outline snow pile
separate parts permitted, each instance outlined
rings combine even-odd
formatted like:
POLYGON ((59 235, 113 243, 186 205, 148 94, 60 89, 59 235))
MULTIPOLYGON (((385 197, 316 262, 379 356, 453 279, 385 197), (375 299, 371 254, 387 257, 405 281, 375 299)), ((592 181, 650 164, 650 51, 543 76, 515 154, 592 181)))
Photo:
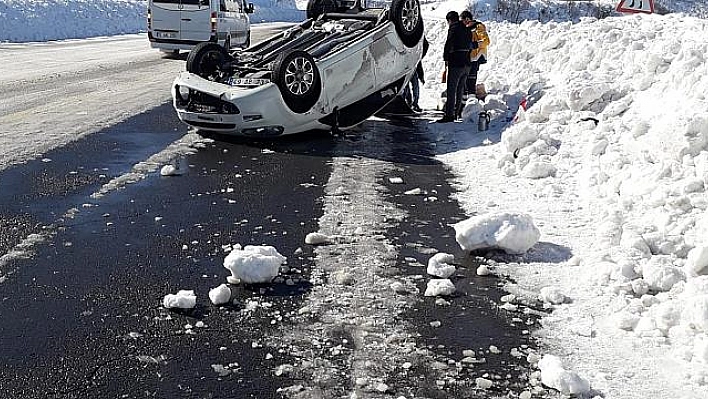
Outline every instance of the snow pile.
POLYGON ((236 244, 230 253, 225 258, 223 264, 231 273, 231 278, 246 283, 268 283, 279 274, 280 266, 286 261, 286 257, 282 256, 273 246, 258 246, 248 245, 242 248, 240 244, 236 244))
POLYGON ((510 213, 492 213, 490 214, 476 216, 453 225, 456 233, 456 239, 461 248, 467 251, 471 251, 482 248, 499 248, 511 254, 522 254, 539 241, 540 232, 529 215, 510 213))
MULTIPOLYGON (((657 360, 630 380, 634 397, 651 396, 644 382, 662 375, 660 386, 681 390, 676 396, 692 397, 693 384, 701 385, 695 397, 706 397, 708 370, 706 343, 708 336, 708 222, 706 188, 708 184, 708 62, 707 21, 680 15, 637 15, 620 18, 586 19, 576 23, 488 23, 492 44, 489 64, 479 71, 489 93, 484 107, 493 116, 488 138, 498 131, 497 144, 485 148, 476 145, 483 137, 468 138, 471 122, 433 128, 464 143, 439 157, 459 176, 460 185, 468 190, 459 197, 469 215, 504 206, 532 215, 552 242, 574 256, 572 260, 549 251, 531 266, 510 265, 503 270, 526 288, 538 293, 552 278, 558 291, 546 289, 540 297, 550 305, 560 301, 562 292, 574 294, 571 304, 565 299, 543 323, 546 338, 575 349, 569 352, 574 367, 597 377, 600 391, 616 398, 630 391, 617 380, 643 356, 657 360), (507 106, 514 114, 522 103, 526 106, 514 121, 506 121, 507 106), (596 365, 611 362, 607 374, 597 371, 596 365), (669 361, 682 366, 659 370, 669 361), (578 338, 593 335, 592 344, 578 338)), ((483 238, 490 234, 477 220, 476 230, 467 234, 470 224, 456 227, 462 248, 489 245, 483 238)), ((432 52, 426 58, 425 70, 436 74, 441 68, 437 31, 428 31, 432 52)), ((440 89, 434 75, 424 89, 440 89)))
POLYGON ((168 309, 176 308, 183 309, 191 309, 195 307, 196 303, 196 296, 193 290, 180 290, 175 294, 169 294, 165 295, 162 302, 164 307, 168 309))
POLYGON ((133 0, 50 0, 40 1, 4 0, 0 5, 0 41, 19 42, 56 40, 81 38, 144 32, 146 28, 146 18, 147 1, 133 0))
POLYGON ((541 372, 541 382, 548 387, 555 389, 566 395, 581 395, 589 392, 590 388, 589 382, 581 377, 576 373, 571 371, 565 370, 560 359, 552 355, 546 355, 538 362, 538 366, 541 372))
POLYGON ((546 94, 524 112, 516 123, 502 134, 503 153, 499 165, 504 174, 526 177, 524 173, 531 164, 547 164, 564 173, 578 173, 581 193, 598 216, 596 238, 601 253, 586 259, 587 267, 597 270, 596 281, 618 297, 609 310, 617 328, 633 331, 636 336, 672 344, 674 353, 685 360, 700 365, 691 372, 694 381, 708 383, 704 345, 708 332, 708 291, 704 282, 708 253, 706 185, 708 181, 708 109, 704 93, 708 91, 708 44, 704 39, 708 23, 679 16, 659 18, 650 16, 612 20, 588 21, 577 26, 524 24, 537 42, 539 32, 544 32, 540 47, 543 51, 530 58, 526 55, 519 56, 524 41, 504 43, 497 51, 513 65, 553 65, 554 83, 547 82, 546 94), (675 42, 674 26, 687 24, 693 26, 683 34, 683 43, 675 42), (601 51, 588 51, 597 40, 606 44, 601 51), (579 59, 570 59, 568 54, 587 54, 579 59), (638 42, 635 33, 649 39, 638 42))
MULTIPOLYGON (((3 0, 0 4, 0 42, 24 42, 58 40, 138 33, 147 31, 147 12, 148 2, 143 0, 47 0, 43 1, 23 0, 3 0)), ((301 21, 305 19, 305 12, 297 9, 293 0, 279 0, 275 2, 268 0, 254 0, 254 13, 249 15, 251 23, 282 21, 301 21)))

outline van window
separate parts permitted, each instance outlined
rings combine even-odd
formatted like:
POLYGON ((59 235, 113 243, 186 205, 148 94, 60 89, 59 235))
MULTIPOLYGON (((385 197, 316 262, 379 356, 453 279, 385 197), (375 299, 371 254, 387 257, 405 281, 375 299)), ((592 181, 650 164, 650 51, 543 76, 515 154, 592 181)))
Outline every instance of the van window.
POLYGON ((229 11, 233 12, 237 12, 241 10, 241 5, 239 1, 233 0, 225 0, 226 4, 226 10, 229 11))

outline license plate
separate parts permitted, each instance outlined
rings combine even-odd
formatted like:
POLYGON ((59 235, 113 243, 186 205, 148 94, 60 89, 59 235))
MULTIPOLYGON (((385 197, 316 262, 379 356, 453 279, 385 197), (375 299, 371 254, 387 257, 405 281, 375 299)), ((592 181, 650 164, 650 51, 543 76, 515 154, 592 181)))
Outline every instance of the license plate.
POLYGON ((228 83, 233 86, 258 86, 270 83, 270 79, 248 78, 231 78, 228 83))
POLYGON ((200 104, 191 104, 188 106, 188 110, 194 112, 209 113, 213 113, 217 112, 217 108, 216 107, 212 105, 200 104))
POLYGON ((162 39, 175 39, 176 37, 176 32, 164 32, 159 31, 155 32, 156 37, 162 39))

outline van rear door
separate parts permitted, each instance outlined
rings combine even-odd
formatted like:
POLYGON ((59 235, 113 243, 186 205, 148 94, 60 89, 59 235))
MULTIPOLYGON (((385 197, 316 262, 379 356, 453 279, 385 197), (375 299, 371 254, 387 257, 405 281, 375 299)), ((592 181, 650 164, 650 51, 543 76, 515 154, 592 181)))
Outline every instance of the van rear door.
POLYGON ((181 12, 181 5, 180 0, 153 0, 151 9, 152 25, 152 34, 156 39, 179 40, 180 38, 181 12))
POLYGON ((211 15, 212 11, 209 5, 210 0, 181 0, 181 23, 180 27, 181 35, 180 39, 190 41, 209 41, 211 34, 211 15))

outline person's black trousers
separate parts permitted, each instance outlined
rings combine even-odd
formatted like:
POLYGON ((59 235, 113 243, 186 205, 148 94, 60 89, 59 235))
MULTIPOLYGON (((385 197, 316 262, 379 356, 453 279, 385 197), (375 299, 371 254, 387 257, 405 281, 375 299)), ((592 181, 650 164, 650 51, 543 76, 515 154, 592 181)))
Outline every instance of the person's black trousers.
POLYGON ((462 99, 465 89, 465 83, 470 70, 470 65, 458 67, 449 67, 447 74, 447 98, 445 106, 445 116, 454 119, 462 105, 462 99))
POLYGON ((466 84, 465 93, 468 95, 475 95, 476 91, 476 86, 478 70, 480 65, 478 61, 473 61, 471 64, 470 71, 468 75, 466 80, 466 84))

